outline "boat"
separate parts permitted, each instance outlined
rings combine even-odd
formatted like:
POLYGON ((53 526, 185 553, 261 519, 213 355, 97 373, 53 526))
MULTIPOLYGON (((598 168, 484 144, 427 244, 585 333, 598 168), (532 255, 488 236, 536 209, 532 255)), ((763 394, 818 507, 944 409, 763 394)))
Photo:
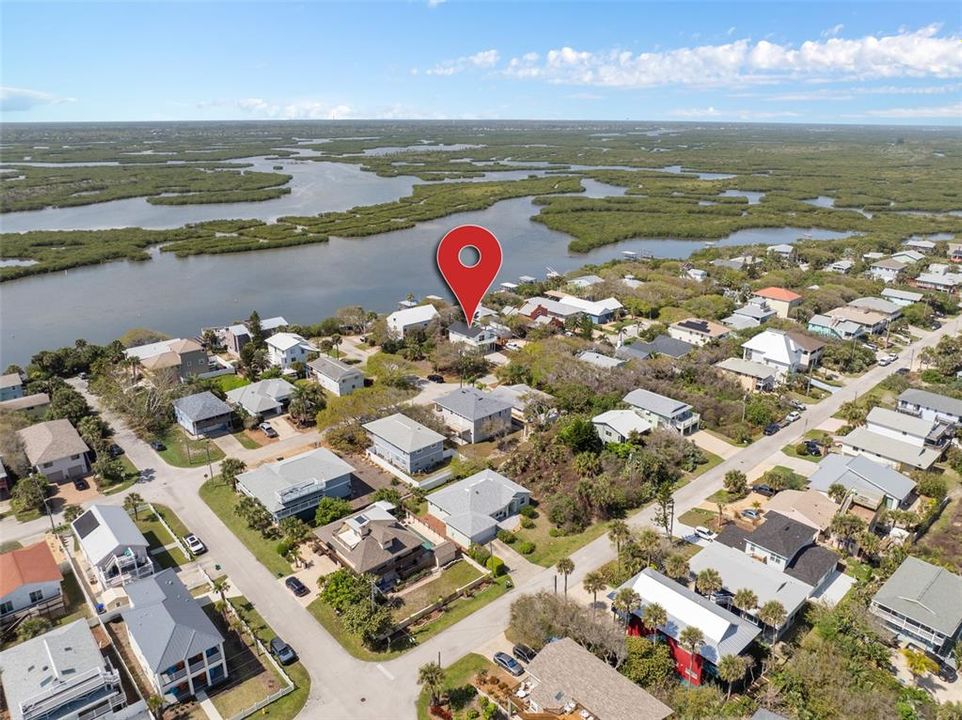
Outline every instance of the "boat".
POLYGON ((528 283, 532 283, 537 282, 537 278, 527 275, 523 275, 519 277, 519 282, 523 284, 528 283))
POLYGON ((624 250, 626 251, 622 251, 622 255, 626 257, 627 258, 633 258, 637 257, 637 253, 633 251, 632 251, 624 250))
POLYGON ((548 266, 546 269, 546 278, 556 278, 561 277, 561 274, 548 266))

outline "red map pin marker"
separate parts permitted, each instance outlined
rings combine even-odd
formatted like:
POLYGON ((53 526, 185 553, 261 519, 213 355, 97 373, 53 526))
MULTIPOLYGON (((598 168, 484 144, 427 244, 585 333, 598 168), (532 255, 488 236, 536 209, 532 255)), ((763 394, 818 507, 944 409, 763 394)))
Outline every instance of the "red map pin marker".
POLYGON ((437 251, 437 263, 442 275, 461 306, 468 326, 472 325, 477 308, 500 270, 502 262, 502 252, 500 244, 495 235, 483 227, 472 225, 462 225, 451 230, 440 241, 437 251), (474 248, 479 256, 478 262, 470 267, 461 262, 460 254, 463 249, 469 247, 474 248))

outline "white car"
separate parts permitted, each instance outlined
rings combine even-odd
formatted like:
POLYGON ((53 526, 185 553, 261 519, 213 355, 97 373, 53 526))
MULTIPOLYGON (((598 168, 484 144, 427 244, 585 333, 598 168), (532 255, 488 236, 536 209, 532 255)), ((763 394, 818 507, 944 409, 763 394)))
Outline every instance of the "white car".
POLYGON ((191 534, 184 537, 184 541, 190 552, 194 555, 199 555, 208 551, 204 543, 195 535, 191 534))
POLYGON ((795 422, 801 419, 801 414, 797 411, 790 411, 786 416, 786 421, 791 422, 795 422))
POLYGON ((702 539, 710 541, 714 540, 718 534, 703 526, 698 526, 694 528, 695 535, 702 539))

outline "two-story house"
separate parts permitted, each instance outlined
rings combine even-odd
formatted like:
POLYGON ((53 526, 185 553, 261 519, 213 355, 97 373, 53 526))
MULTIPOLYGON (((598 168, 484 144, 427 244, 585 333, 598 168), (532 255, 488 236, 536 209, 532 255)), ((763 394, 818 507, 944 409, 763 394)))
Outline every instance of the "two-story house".
POLYGON ((285 380, 277 378, 262 380, 229 390, 226 394, 227 402, 236 407, 241 408, 250 416, 256 418, 263 418, 279 414, 285 411, 295 390, 294 386, 285 380))
POLYGON ((46 541, 41 541, 31 545, 0 554, 0 624, 5 625, 27 614, 55 617, 62 614, 65 603, 61 585, 63 576, 46 541))
POLYGON ((897 471, 887 464, 879 463, 861 455, 851 456, 833 453, 826 456, 819 462, 817 471, 809 478, 809 488, 827 495, 832 486, 838 484, 843 486, 847 492, 865 500, 862 504, 876 509, 881 504, 890 509, 906 509, 914 499, 915 482, 907 476, 897 471))
POLYGON ((767 287, 753 292, 754 297, 766 300, 770 306, 774 309, 778 317, 785 319, 790 318, 792 311, 801 304, 803 297, 796 293, 781 287, 767 287))
POLYGON ((115 587, 153 574, 155 568, 149 552, 149 544, 123 507, 108 505, 92 505, 72 522, 71 526, 86 560, 103 588, 115 587))
POLYGON ((448 538, 462 547, 466 548, 473 544, 484 544, 494 539, 499 528, 499 523, 515 515, 521 508, 530 502, 531 495, 530 491, 493 470, 486 469, 469 477, 446 486, 428 496, 428 513, 443 523, 448 538))
POLYGON ((718 323, 709 320, 693 318, 689 318, 671 324, 668 328, 668 335, 673 338, 697 346, 703 346, 711 342, 723 339, 731 333, 730 329, 718 323))
POLYGON ((90 450, 68 419, 57 419, 36 424, 20 430, 17 434, 23 446, 24 452, 34 472, 44 475, 50 482, 60 484, 87 475, 90 470, 87 454, 90 450))
POLYGON ((5 401, 23 397, 23 380, 19 373, 14 372, 6 374, 0 375, 0 401, 5 401))
POLYGON ((898 260, 887 258, 876 261, 870 266, 869 273, 872 278, 888 284, 898 282, 908 265, 898 260))
POLYGON ((631 408, 643 418, 649 421, 653 427, 665 427, 676 430, 684 435, 688 435, 697 431, 700 423, 700 416, 689 404, 643 389, 635 389, 627 394, 623 399, 631 408))
POLYGON ((444 436, 400 413, 395 414, 364 424, 364 428, 372 442, 369 453, 384 460, 407 473, 418 473, 425 472, 439 465, 444 459, 444 436))
POLYGON ((448 328, 448 338, 451 343, 465 345, 485 354, 491 352, 495 349, 499 339, 498 334, 490 327, 475 323, 469 328, 465 322, 454 322, 448 328))
POLYGON ((510 432, 512 420, 512 405, 473 387, 465 387, 453 391, 437 399, 435 403, 435 409, 441 416, 447 426, 462 439, 469 443, 481 442, 502 433, 510 432))
POLYGON ((808 331, 818 335, 845 340, 849 340, 860 337, 866 334, 865 327, 858 323, 851 321, 833 317, 823 314, 813 314, 809 320, 807 326, 808 331))
POLYGON ((180 338, 176 338, 128 348, 125 352, 126 358, 139 360, 140 368, 148 374, 156 376, 167 374, 181 381, 208 372, 210 368, 208 354, 200 344, 193 340, 180 338))
POLYGON ((418 306, 402 309, 388 315, 387 320, 388 333, 395 339, 402 340, 411 332, 418 330, 425 330, 430 323, 440 316, 437 310, 431 303, 418 306))
POLYGON ((742 344, 744 360, 767 365, 775 372, 776 378, 781 383, 789 374, 803 372, 807 369, 803 363, 803 355, 807 354, 810 362, 811 353, 804 352, 798 342, 786 331, 773 329, 769 329, 756 335, 742 344))
POLYGON ((194 437, 213 435, 227 430, 231 427, 233 420, 233 412, 232 408, 209 391, 204 391, 176 399, 172 404, 175 418, 178 424, 194 437))
POLYGON ((955 425, 962 425, 962 400, 957 399, 920 389, 909 388, 903 391, 897 398, 897 408, 899 412, 919 417, 927 421, 955 425))
POLYGON ((290 370, 295 362, 306 365, 309 354, 318 350, 299 334, 284 332, 279 332, 266 339, 268 360, 272 366, 280 368, 284 371, 290 370))
POLYGON ((326 390, 336 396, 346 396, 359 389, 364 387, 364 374, 358 368, 333 358, 327 357, 322 355, 307 364, 309 371, 315 380, 326 390))

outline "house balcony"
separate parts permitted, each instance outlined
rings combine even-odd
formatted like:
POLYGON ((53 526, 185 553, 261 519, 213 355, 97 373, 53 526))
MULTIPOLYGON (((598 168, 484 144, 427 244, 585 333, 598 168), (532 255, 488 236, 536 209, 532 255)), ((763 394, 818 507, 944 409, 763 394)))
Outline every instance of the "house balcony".
POLYGON ((674 417, 671 420, 671 426, 684 434, 686 434, 693 428, 698 426, 700 422, 700 413, 691 413, 684 416, 674 417))
POLYGON ((94 668, 73 679, 73 684, 67 687, 57 687, 29 698, 20 703, 20 707, 24 720, 40 719, 55 716, 66 716, 70 710, 77 711, 81 710, 86 706, 98 703, 105 698, 118 693, 120 689, 120 678, 118 670, 109 672, 99 668, 94 668))

